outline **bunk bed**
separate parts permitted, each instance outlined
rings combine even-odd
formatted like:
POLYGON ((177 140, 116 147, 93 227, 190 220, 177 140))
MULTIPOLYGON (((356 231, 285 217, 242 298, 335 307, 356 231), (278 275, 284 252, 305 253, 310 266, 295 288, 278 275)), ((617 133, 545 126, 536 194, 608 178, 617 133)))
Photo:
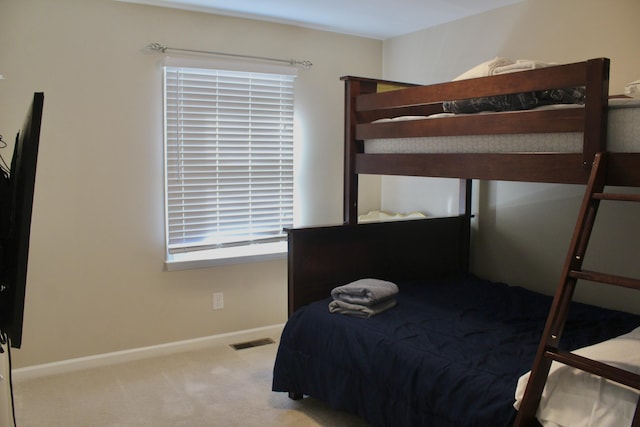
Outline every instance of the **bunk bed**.
MULTIPOLYGON (((289 291, 289 319, 283 331, 274 368, 273 389, 296 399, 309 395, 327 402, 333 408, 354 412, 374 426, 491 426, 536 424, 535 413, 553 358, 578 367, 592 366, 586 359, 572 356, 572 351, 610 340, 640 327, 640 316, 570 302, 577 279, 596 280, 640 289, 638 281, 579 270, 600 199, 628 199, 618 195, 602 196, 604 185, 640 187, 640 149, 613 148, 607 133, 610 115, 608 90, 609 60, 600 58, 506 75, 421 86, 353 77, 345 77, 345 138, 344 225, 289 229, 288 281, 289 291), (469 261, 472 179, 585 184, 587 188, 559 287, 553 298, 514 286, 487 281, 470 274, 469 261), (358 174, 401 175, 460 178, 459 214, 451 217, 422 219, 391 223, 358 224, 358 174), (564 88, 583 88, 586 96, 583 106, 442 116, 443 105, 453 100, 475 99, 564 88), (369 318, 329 313, 332 289, 365 278, 375 278, 393 282, 399 287, 394 307, 369 318), (507 147, 496 152, 492 147, 474 148, 475 139, 497 136, 502 146, 523 135, 560 140, 560 148, 507 147), (530 370, 532 392, 527 389, 519 414, 513 407, 517 381, 530 370), (392 150, 372 148, 381 141, 392 150), (462 152, 450 148, 458 143, 467 148, 462 152), (437 148, 423 147, 440 138, 437 148)), ((638 375, 594 363, 596 371, 638 391, 638 375)))

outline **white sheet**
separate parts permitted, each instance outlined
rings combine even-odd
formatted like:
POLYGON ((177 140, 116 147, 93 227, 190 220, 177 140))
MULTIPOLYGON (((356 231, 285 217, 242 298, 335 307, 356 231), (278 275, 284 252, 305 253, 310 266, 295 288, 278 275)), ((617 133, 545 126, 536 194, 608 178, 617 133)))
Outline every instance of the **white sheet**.
POLYGON ((418 219, 422 219, 427 217, 422 212, 398 213, 392 213, 381 211, 370 211, 366 214, 358 216, 358 223, 383 222, 399 221, 403 220, 418 219))
MULTIPOLYGON (((631 425, 639 395, 638 391, 553 361, 536 416, 544 427, 618 427, 631 425)), ((613 339, 577 350, 574 353, 640 374, 640 327, 629 333, 613 339)), ((519 379, 515 395, 516 402, 513 407, 519 408, 530 373, 526 373, 519 379)))

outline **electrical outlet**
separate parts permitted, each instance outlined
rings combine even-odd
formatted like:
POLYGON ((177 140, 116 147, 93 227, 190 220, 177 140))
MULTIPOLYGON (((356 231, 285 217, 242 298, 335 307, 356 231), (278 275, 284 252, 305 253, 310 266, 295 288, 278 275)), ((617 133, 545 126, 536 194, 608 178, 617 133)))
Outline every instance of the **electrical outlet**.
POLYGON ((223 293, 221 292, 217 292, 213 294, 213 310, 219 310, 224 308, 224 304, 223 293))

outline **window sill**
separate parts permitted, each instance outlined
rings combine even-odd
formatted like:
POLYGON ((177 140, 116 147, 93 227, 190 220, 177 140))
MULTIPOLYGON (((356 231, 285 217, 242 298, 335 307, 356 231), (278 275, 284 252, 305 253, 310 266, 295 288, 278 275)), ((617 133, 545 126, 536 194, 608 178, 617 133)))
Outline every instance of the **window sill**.
POLYGON ((166 271, 175 271, 219 266, 225 265, 267 261, 286 258, 287 252, 287 241, 283 242, 260 244, 229 248, 183 253, 168 255, 165 264, 166 271))

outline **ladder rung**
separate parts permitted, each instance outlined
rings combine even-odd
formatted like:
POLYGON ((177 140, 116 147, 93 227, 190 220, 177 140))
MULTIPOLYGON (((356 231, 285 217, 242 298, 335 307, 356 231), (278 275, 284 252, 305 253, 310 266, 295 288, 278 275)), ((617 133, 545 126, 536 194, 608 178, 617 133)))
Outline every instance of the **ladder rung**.
POLYGON ((640 375, 633 372, 627 371, 605 363, 583 357, 567 351, 560 350, 554 351, 548 350, 545 354, 548 358, 579 369, 608 379, 635 389, 640 391, 640 375))
POLYGON ((585 270, 579 271, 573 270, 569 272, 569 276, 573 278, 586 280, 594 282, 604 283, 634 289, 640 290, 640 280, 638 279, 603 273, 585 270))
POLYGON ((619 201, 623 201, 640 202, 640 194, 632 194, 610 193, 593 193, 591 197, 595 199, 606 200, 619 201))

